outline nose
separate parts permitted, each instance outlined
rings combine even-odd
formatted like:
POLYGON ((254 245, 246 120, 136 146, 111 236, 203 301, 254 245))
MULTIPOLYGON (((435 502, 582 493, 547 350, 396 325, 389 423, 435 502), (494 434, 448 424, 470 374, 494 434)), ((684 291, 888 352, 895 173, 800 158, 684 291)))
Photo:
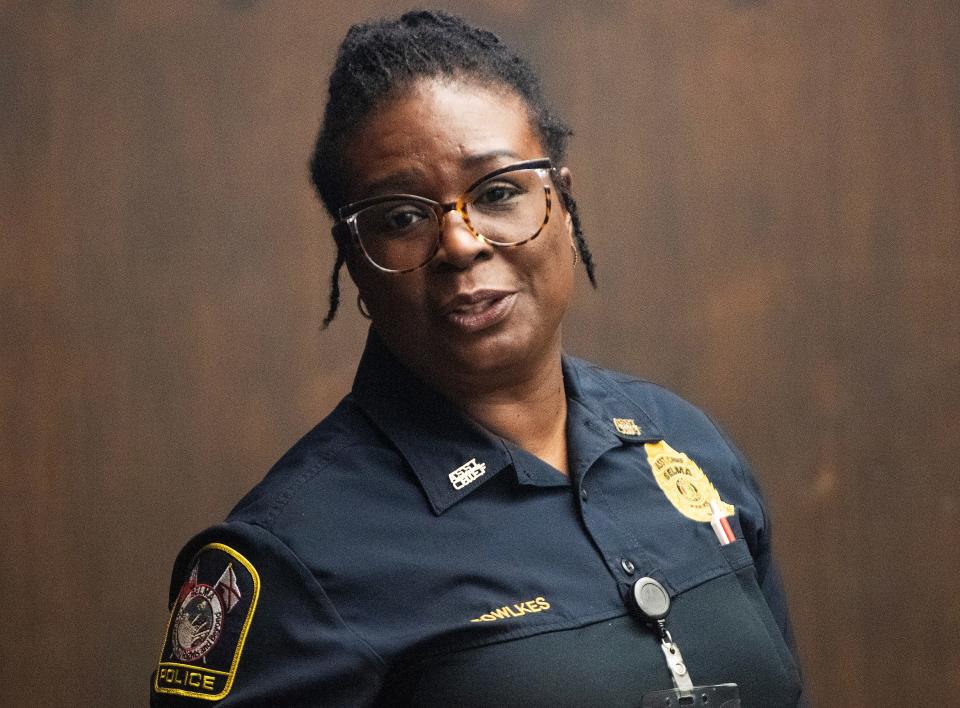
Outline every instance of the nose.
POLYGON ((461 213, 452 205, 445 205, 440 226, 440 244, 434 262, 451 266, 459 270, 467 268, 471 263, 479 258, 489 256, 493 249, 491 245, 475 235, 461 213))

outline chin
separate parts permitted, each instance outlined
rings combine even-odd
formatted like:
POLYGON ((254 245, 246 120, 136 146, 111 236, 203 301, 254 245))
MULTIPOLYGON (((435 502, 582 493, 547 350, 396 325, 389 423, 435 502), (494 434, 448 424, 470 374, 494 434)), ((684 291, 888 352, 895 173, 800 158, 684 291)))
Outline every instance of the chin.
POLYGON ((449 354, 462 367, 477 373, 498 373, 505 374, 512 369, 523 365, 525 361, 536 358, 536 352, 542 348, 536 346, 536 341, 528 332, 506 331, 502 330, 478 333, 467 339, 461 339, 450 347, 449 354))

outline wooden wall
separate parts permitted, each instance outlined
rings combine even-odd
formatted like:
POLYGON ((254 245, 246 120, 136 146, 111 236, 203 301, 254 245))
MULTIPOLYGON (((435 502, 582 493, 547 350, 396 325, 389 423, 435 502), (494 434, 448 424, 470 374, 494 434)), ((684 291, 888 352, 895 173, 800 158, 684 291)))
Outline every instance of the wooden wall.
MULTIPOLYGON (((809 689, 821 706, 913 705, 960 697, 960 462, 960 10, 955 0, 844 2, 548 2, 451 0, 447 5, 524 47, 541 69, 550 94, 578 131, 569 160, 602 283, 596 294, 583 277, 565 338, 570 352, 665 383, 715 414, 752 458, 770 502, 809 689)), ((365 331, 348 288, 344 311, 329 332, 319 333, 332 254, 327 222, 307 185, 306 166, 336 45, 351 21, 400 10, 399 4, 361 0, 351 3, 143 2, 5 2, 0 5, 0 538, 0 705, 143 705, 164 622, 168 575, 174 554, 189 534, 220 519, 282 451, 331 408, 348 387, 365 331)))

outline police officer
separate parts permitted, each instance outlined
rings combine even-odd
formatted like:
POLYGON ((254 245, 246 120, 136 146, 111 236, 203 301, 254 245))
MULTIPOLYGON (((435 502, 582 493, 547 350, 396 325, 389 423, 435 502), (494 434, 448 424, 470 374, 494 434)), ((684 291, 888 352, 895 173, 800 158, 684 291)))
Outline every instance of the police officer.
POLYGON ((222 523, 191 539, 176 560, 171 589, 171 614, 151 689, 152 705, 274 705, 615 706, 684 704, 790 706, 802 700, 786 609, 771 551, 768 517, 746 461, 706 415, 660 387, 592 366, 562 352, 561 325, 580 262, 593 282, 593 265, 582 231, 563 154, 570 132, 546 104, 532 69, 495 36, 444 13, 421 11, 349 29, 331 77, 329 100, 311 166, 318 193, 334 218, 337 249, 327 324, 337 311, 339 269, 346 264, 372 327, 351 393, 288 453, 222 523))

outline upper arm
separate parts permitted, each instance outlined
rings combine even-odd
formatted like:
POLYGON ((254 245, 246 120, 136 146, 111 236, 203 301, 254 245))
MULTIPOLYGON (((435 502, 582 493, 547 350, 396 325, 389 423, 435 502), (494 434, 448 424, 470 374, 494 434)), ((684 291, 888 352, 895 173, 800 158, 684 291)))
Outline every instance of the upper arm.
POLYGON ((221 705, 244 706, 272 702, 284 705, 363 705, 371 703, 379 692, 386 669, 378 654, 346 625, 312 573, 281 540, 259 526, 235 522, 214 527, 190 542, 177 559, 171 585, 171 612, 158 665, 151 682, 151 706, 205 706, 218 699, 221 705))

